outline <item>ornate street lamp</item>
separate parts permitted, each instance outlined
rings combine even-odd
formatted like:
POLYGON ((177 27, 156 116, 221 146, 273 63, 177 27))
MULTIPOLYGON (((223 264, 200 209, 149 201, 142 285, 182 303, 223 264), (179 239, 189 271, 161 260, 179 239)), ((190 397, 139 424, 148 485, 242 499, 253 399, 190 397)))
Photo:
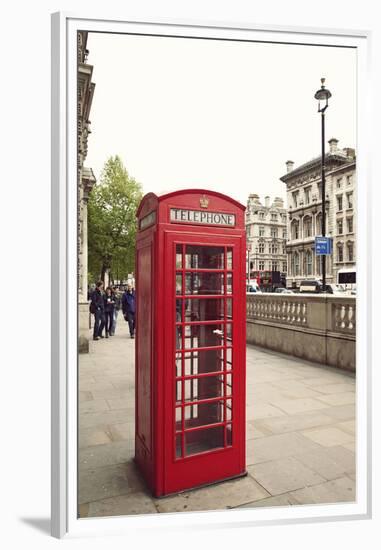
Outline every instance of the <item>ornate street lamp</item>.
MULTIPOLYGON (((328 107, 328 100, 332 95, 330 91, 324 87, 325 78, 321 78, 321 88, 316 92, 314 97, 318 100, 318 112, 321 113, 321 147, 322 151, 321 162, 322 197, 322 236, 326 237, 326 204, 325 181, 325 111, 328 107)), ((326 289, 326 256, 322 255, 322 287, 323 293, 326 289)))

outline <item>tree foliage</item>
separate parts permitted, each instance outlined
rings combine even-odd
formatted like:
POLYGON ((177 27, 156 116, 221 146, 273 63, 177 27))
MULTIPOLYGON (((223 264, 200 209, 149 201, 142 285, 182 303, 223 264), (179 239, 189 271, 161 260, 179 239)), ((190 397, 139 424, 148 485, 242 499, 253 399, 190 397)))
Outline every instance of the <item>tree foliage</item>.
POLYGON ((134 271, 136 224, 136 211, 142 197, 142 192, 140 184, 136 182, 134 178, 130 177, 120 158, 116 156, 108 159, 103 168, 99 183, 95 185, 89 196, 88 209, 88 268, 93 280, 100 277, 103 281, 106 270, 110 270, 111 279, 125 279, 128 273, 134 271))

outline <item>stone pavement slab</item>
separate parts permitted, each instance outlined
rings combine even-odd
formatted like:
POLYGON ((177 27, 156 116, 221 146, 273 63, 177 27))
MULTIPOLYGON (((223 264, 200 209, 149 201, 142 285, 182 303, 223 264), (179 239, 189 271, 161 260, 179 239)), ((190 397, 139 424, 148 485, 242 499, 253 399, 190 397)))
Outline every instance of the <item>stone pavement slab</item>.
POLYGON ((325 502, 344 502, 355 499, 355 379, 352 374, 251 346, 247 346, 247 385, 246 389, 247 417, 246 443, 248 476, 238 479, 158 499, 151 496, 133 462, 135 421, 134 414, 134 341, 128 338, 127 324, 119 317, 116 335, 112 338, 90 343, 90 354, 79 356, 79 513, 81 517, 163 513, 181 511, 222 509, 240 507, 285 506, 325 502))
POLYGON ((327 482, 323 484, 310 487, 291 492, 290 495, 300 504, 318 504, 344 502, 353 502, 356 500, 355 487, 355 482, 345 475, 344 477, 327 482))
POLYGON ((283 458, 247 467, 252 477, 273 496, 291 492, 291 491, 313 485, 320 484, 327 480, 292 456, 283 459, 283 458))
POLYGON ((178 495, 155 499, 155 503, 159 512, 176 512, 191 511, 216 510, 234 507, 249 502, 262 499, 269 496, 268 492, 250 476, 248 476, 235 480, 229 481, 183 493, 178 495))

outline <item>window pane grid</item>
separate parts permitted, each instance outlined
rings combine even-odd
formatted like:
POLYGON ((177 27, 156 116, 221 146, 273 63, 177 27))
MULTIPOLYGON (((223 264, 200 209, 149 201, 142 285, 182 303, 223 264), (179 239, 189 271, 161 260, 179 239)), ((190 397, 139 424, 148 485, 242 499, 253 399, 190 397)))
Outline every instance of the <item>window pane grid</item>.
POLYGON ((176 287, 176 322, 175 412, 174 455, 178 459, 201 453, 214 451, 231 445, 232 422, 231 417, 232 389, 232 335, 233 247, 177 244, 176 248, 175 261, 176 287))

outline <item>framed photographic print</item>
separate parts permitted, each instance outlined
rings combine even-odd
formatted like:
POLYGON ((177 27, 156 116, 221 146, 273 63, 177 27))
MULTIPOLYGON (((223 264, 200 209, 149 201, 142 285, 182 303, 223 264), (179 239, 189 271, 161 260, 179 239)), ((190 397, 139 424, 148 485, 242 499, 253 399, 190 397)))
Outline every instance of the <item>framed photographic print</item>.
POLYGON ((126 532, 133 527, 261 524, 365 518, 370 516, 370 294, 368 164, 369 115, 367 111, 369 40, 368 32, 177 21, 98 19, 59 13, 52 15, 52 210, 53 303, 52 314, 52 532, 54 536, 126 532))

